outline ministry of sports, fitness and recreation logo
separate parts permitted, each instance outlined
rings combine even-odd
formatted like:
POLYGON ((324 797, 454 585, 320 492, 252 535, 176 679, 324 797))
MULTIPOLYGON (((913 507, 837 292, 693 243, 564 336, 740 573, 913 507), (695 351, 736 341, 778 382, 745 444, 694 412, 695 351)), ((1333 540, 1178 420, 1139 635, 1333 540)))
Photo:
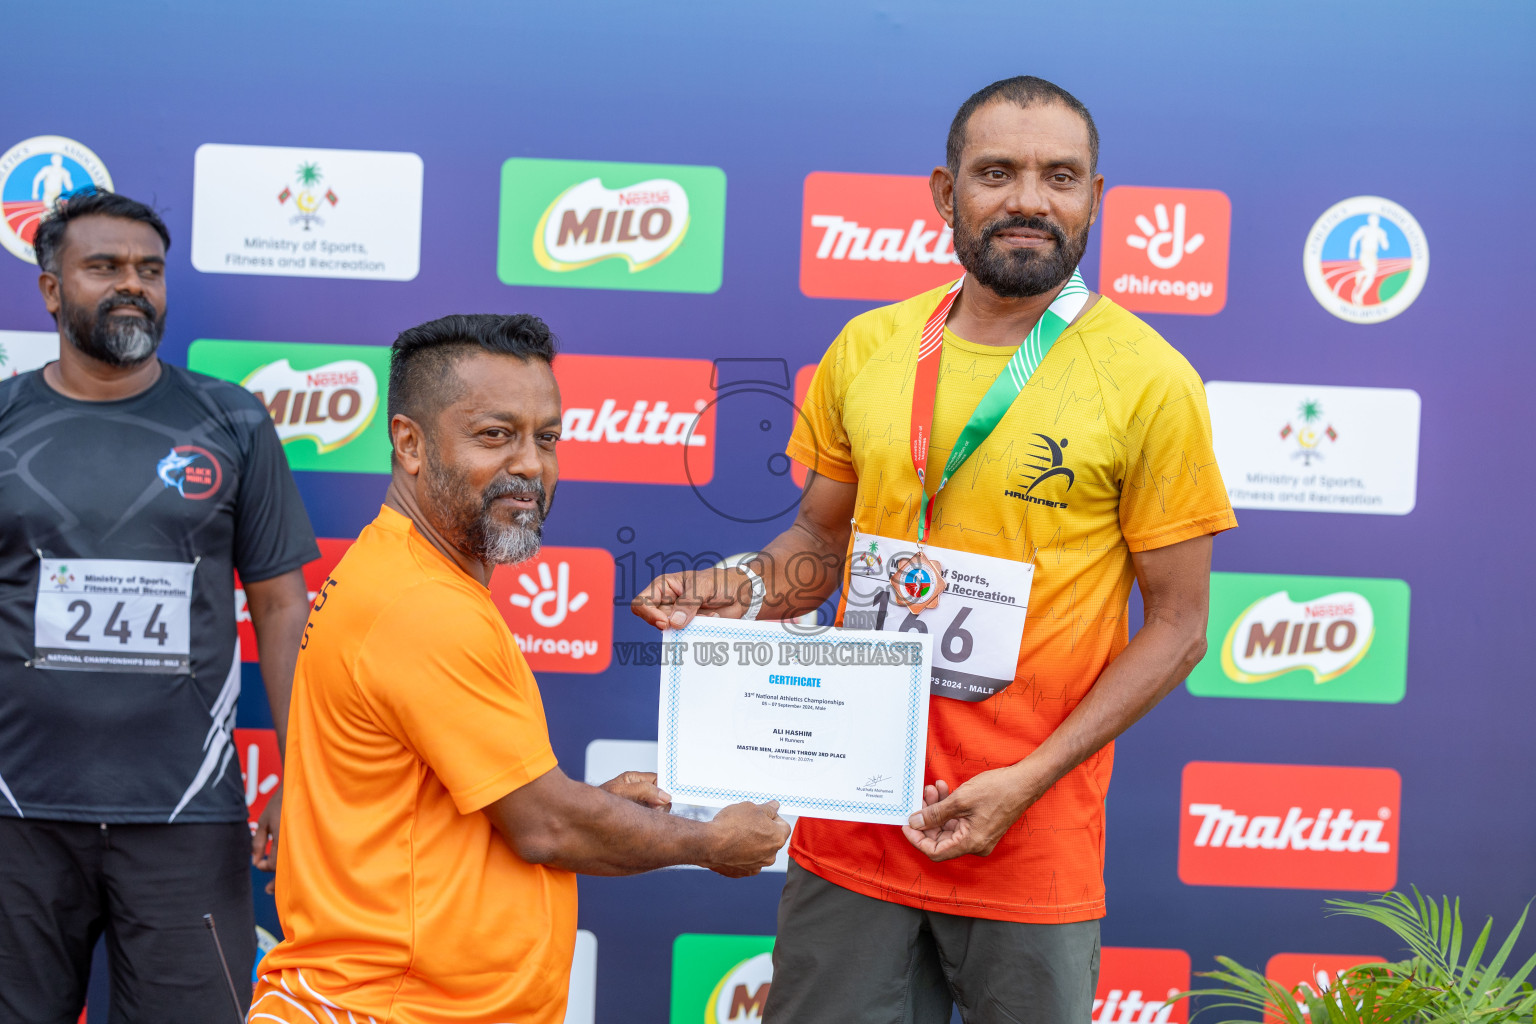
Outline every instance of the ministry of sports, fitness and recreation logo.
POLYGON ((164 487, 175 489, 184 499, 199 500, 209 498, 217 492, 222 482, 222 469, 216 457, 206 449, 195 445, 180 445, 171 448, 167 455, 161 458, 156 465, 156 473, 164 487))
POLYGON ((1296 449, 1292 454, 1293 458, 1300 459, 1304 466, 1310 467, 1314 459, 1323 460, 1322 447, 1324 440, 1331 444, 1339 439, 1339 433, 1332 424, 1325 422, 1320 402, 1307 397, 1300 403, 1295 421, 1288 421, 1279 432, 1281 440, 1288 443, 1294 442, 1296 449))
POLYGON ((4 219, 0 227, 0 245, 22 260, 36 264, 36 258, 32 243, 39 223, 58 201, 71 193, 92 185, 111 191, 112 180, 104 164, 91 150, 74 140, 58 136, 38 136, 16 143, 0 159, 0 203, 4 219))
POLYGON ((1031 452, 1025 458, 1025 463, 1018 476, 1025 486, 1023 490, 1006 489, 1004 493, 1009 497, 1052 508, 1064 509, 1068 507, 1066 501, 1047 498, 1034 493, 1049 481, 1056 480, 1065 481, 1065 486, 1056 492, 1064 496, 1075 483, 1075 472, 1065 465, 1065 450, 1070 442, 1065 438, 1053 438, 1045 434, 1037 433, 1032 436, 1039 439, 1030 443, 1031 452))
POLYGON ((58 590, 66 590, 73 582, 75 577, 66 564, 60 564, 55 572, 49 578, 58 590))
POLYGON ((284 186, 277 196, 277 202, 286 208, 291 200, 293 212, 289 222, 301 226, 307 232, 313 226, 324 226, 324 220, 320 212, 326 204, 333 207, 339 203, 339 197, 332 187, 326 186, 320 191, 326 180, 317 161, 306 160, 301 162, 294 173, 294 180, 284 186))
POLYGON ((1304 246, 1303 267, 1307 283, 1317 301, 1334 316, 1355 323, 1377 323, 1396 317, 1415 301, 1423 287, 1429 267, 1429 251, 1425 235, 1414 217, 1398 204, 1377 196, 1356 196, 1331 206, 1312 226, 1304 246))
POLYGON ((850 568, 852 572, 879 575, 884 575, 883 558, 880 551, 878 539, 871 539, 866 550, 854 552, 850 559, 850 568))

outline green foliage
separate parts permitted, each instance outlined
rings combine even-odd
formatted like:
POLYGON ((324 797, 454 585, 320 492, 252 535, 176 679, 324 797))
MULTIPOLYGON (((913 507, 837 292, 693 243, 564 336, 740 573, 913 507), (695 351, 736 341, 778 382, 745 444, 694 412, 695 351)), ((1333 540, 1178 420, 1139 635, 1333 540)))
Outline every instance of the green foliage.
POLYGON ((1223 969, 1199 974, 1216 985, 1182 994, 1176 998, 1201 997, 1203 1004, 1194 1019, 1219 1011, 1242 1011, 1243 1017, 1226 1018, 1218 1024, 1243 1024, 1256 1020, 1296 1024, 1531 1024, 1536 1020, 1536 991, 1526 980, 1536 966, 1534 955, 1509 977, 1502 974, 1525 922, 1529 906, 1487 964, 1483 962, 1493 927, 1490 917, 1463 958, 1463 932, 1459 901, 1425 899, 1415 888, 1411 897, 1393 890, 1367 902, 1328 900, 1331 914, 1365 918, 1386 926, 1404 942, 1411 956, 1397 963, 1360 965, 1345 971, 1321 994, 1305 983, 1287 991, 1264 976, 1226 957, 1215 958, 1223 969))

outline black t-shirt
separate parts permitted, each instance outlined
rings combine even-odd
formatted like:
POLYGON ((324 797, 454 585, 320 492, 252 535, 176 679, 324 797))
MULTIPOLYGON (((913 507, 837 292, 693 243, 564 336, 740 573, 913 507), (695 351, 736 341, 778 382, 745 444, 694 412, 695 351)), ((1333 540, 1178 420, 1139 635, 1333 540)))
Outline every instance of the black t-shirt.
POLYGON ((56 393, 36 370, 0 382, 0 706, 0 816, 113 823, 243 821, 245 802, 231 735, 240 686, 232 570, 255 582, 288 572, 319 556, 313 532, 266 408, 238 386, 163 363, 161 376, 146 392, 117 402, 80 402, 56 393))

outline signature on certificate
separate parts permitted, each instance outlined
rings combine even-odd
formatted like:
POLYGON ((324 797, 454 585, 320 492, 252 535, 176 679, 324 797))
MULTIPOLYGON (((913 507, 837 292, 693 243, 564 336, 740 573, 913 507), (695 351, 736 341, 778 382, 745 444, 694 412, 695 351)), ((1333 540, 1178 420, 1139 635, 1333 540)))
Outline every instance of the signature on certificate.
POLYGON ((869 778, 864 785, 866 787, 872 787, 879 783, 887 780, 890 776, 881 776, 877 775, 869 778))

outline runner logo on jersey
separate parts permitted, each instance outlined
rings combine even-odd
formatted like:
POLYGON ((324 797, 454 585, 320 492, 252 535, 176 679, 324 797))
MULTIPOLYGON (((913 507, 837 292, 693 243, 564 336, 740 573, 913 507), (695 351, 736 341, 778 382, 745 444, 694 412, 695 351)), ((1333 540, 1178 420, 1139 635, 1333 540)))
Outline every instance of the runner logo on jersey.
POLYGON ((553 365, 563 400, 562 436, 559 447, 563 480, 704 485, 714 477, 715 410, 711 362, 700 360, 565 354, 553 365))
POLYGON ((600 673, 610 665, 612 654, 615 561, 611 553, 602 548, 544 547, 534 559, 515 565, 497 566, 490 581, 491 594, 529 665, 536 672, 600 673))
POLYGON ((1217 190, 1117 186, 1107 191, 1103 204, 1099 291, 1132 311, 1211 315, 1225 307, 1227 285, 1231 206, 1226 194, 1217 190))
POLYGON ((1188 1001, 1172 1001, 1173 996, 1190 988, 1191 962, 1188 952, 1176 949, 1134 948, 1105 946, 1101 948, 1100 968, 1091 1017, 1092 1024, 1119 1024, 1126 1021, 1135 1024, 1185 1024, 1188 1019, 1188 1001))
POLYGON ((1054 438, 1049 435, 1036 433, 1029 445, 1024 464, 1017 473, 1020 489, 1007 489, 1003 492, 1009 497, 1052 508, 1063 509, 1069 507, 1066 501, 1042 496, 1046 494, 1065 496, 1075 482, 1075 472, 1065 465, 1065 453, 1070 441, 1065 438, 1054 438), (1051 481, 1057 481, 1054 487, 1045 487, 1051 481), (1041 493, 1035 492, 1043 487, 1041 493))
POLYGON ((192 500, 207 499, 217 492, 222 482, 222 469, 216 457, 204 448, 193 445, 173 446, 166 455, 160 459, 156 466, 156 474, 164 487, 174 489, 181 497, 192 500))
POLYGON ((1353 323, 1379 323, 1399 315, 1416 300, 1427 278, 1430 257, 1426 237, 1415 218, 1400 205, 1378 196, 1358 196, 1337 203, 1322 214, 1309 231, 1303 253, 1303 271, 1312 294, 1330 314, 1353 323))
POLYGON ((1396 771, 1383 768, 1192 762, 1183 769, 1178 876, 1187 884, 1262 887, 1386 891, 1396 885, 1401 781, 1396 771))
POLYGON ((36 255, 32 245, 39 222, 60 201, 71 193, 93 185, 109 192, 112 188, 112 180, 104 164, 91 150, 75 140, 52 135, 29 138, 13 146, 0 157, 0 208, 3 212, 3 221, 0 225, 0 245, 19 259, 36 264, 36 255))
POLYGON ((508 284, 712 293, 720 288, 722 270, 725 203, 725 173, 716 167, 513 158, 503 164, 498 269, 499 279, 508 284))
POLYGON ((926 176, 813 172, 804 181, 800 282, 802 293, 814 297, 889 300, 906 298, 953 280, 963 272, 953 250, 951 229, 936 212, 926 176))

